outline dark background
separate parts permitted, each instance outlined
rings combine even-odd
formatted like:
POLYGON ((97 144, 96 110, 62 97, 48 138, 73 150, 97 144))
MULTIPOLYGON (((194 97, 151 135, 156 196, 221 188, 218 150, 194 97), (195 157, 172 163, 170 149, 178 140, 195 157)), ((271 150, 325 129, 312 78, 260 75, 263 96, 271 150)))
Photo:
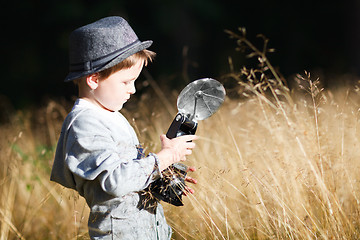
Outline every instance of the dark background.
POLYGON ((224 29, 236 31, 238 27, 245 27, 251 39, 260 32, 270 39, 270 46, 277 51, 269 56, 270 60, 287 79, 306 70, 318 74, 326 85, 337 85, 343 75, 350 75, 353 82, 360 74, 360 39, 359 18, 360 2, 355 0, 343 1, 269 1, 185 0, 181 1, 167 0, 130 1, 118 0, 87 1, 83 0, 39 1, 19 0, 21 1, 8 1, 2 6, 1 23, 2 36, 1 61, 1 76, 0 99, 7 99, 17 108, 39 103, 45 99, 61 97, 68 98, 76 94, 72 83, 62 83, 68 69, 68 36, 73 29, 107 16, 119 15, 127 19, 141 40, 153 39, 154 43, 150 49, 158 53, 154 63, 148 67, 149 73, 160 85, 175 88, 183 87, 187 81, 203 77, 219 77, 229 72, 228 55, 234 58, 236 68, 240 69, 245 61, 241 55, 234 50, 236 46, 235 41, 229 38, 224 29))

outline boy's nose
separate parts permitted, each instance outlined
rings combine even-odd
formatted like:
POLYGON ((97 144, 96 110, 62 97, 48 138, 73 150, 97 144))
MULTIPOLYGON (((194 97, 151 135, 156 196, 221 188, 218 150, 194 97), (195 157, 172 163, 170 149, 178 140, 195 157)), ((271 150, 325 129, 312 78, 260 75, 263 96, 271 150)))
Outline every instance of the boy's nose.
POLYGON ((129 90, 129 94, 134 94, 136 91, 135 82, 131 84, 129 90))

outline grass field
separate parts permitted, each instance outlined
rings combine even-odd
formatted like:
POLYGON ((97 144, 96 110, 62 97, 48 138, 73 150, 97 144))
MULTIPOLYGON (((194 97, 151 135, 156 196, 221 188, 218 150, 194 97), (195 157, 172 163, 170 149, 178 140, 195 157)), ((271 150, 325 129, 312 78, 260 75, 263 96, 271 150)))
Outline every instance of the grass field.
MULTIPOLYGON (((312 79, 309 73, 299 76, 299 84, 290 91, 278 76, 267 77, 272 66, 263 61, 262 71, 243 68, 240 73, 233 72, 226 77, 239 84, 237 97, 227 99, 217 114, 199 123, 197 147, 188 161, 188 165, 195 166, 198 170, 192 175, 198 179, 198 184, 194 186, 195 194, 185 198, 185 207, 173 207, 164 203, 167 219, 174 231, 173 239, 360 239, 360 151, 359 116, 360 96, 356 85, 334 89, 322 89, 319 82, 312 79)), ((55 146, 62 122, 70 108, 71 103, 50 100, 47 106, 39 109, 14 112, 0 127, 2 137, 0 143, 0 216, 1 223, 0 239, 88 239, 87 230, 88 208, 83 199, 75 193, 49 181, 55 146)), ((159 134, 165 133, 175 114, 175 97, 165 104, 161 91, 153 85, 158 94, 151 99, 158 99, 152 107, 148 104, 150 96, 145 94, 136 101, 138 107, 123 111, 138 133, 141 142, 145 143, 147 152, 160 150, 159 134)))

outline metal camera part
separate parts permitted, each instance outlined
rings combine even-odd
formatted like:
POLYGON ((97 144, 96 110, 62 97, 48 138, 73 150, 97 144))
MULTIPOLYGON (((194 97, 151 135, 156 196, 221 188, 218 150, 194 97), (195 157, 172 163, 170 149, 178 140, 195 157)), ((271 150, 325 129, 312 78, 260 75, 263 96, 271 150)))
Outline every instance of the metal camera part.
MULTIPOLYGON (((216 112, 225 99, 225 90, 222 84, 216 80, 211 78, 203 78, 192 82, 185 87, 178 96, 177 103, 178 112, 170 126, 166 135, 170 139, 185 135, 194 135, 197 129, 198 121, 206 119, 216 112)), ((182 206, 182 195, 185 188, 185 179, 187 172, 187 168, 184 164, 175 163, 163 171, 163 177, 157 180, 150 185, 150 189, 154 196, 160 200, 167 202, 176 206, 182 206)))
POLYGON ((197 127, 197 122, 192 121, 183 114, 182 113, 178 113, 170 126, 166 135, 169 139, 170 139, 184 135, 190 135, 190 134, 194 135, 196 131, 197 127))
POLYGON ((226 93, 224 88, 222 84, 216 80, 211 78, 203 78, 192 82, 185 87, 181 92, 178 97, 177 102, 178 113, 175 117, 166 135, 168 138, 172 138, 177 137, 182 135, 186 135, 195 134, 197 127, 197 123, 199 120, 203 120, 209 117, 215 113, 223 102, 225 98, 226 93))
POLYGON ((182 113, 190 119, 190 120, 195 121, 203 120, 209 117, 216 112, 224 100, 226 95, 225 90, 222 84, 216 80, 211 78, 203 78, 192 82, 185 87, 181 92, 178 97, 177 102, 177 106, 179 113, 182 113))
POLYGON ((162 172, 163 177, 157 180, 150 185, 149 188, 153 196, 160 200, 167 202, 175 206, 183 206, 182 197, 183 192, 185 189, 186 184, 185 183, 185 178, 187 174, 187 166, 183 164, 178 163, 173 164, 162 172))

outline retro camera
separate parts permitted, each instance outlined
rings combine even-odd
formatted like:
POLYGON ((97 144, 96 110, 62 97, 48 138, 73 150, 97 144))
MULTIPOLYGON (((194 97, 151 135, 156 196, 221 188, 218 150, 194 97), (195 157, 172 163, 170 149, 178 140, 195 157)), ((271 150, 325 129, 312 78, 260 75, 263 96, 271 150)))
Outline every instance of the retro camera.
MULTIPOLYGON (((194 81, 188 84, 180 93, 177 100, 177 104, 178 112, 170 126, 166 135, 170 139, 184 135, 194 135, 198 125, 198 121, 206 119, 216 112, 225 99, 225 90, 222 84, 216 80, 211 78, 202 78, 194 81)), ((180 163, 173 164, 162 172, 163 177, 150 184, 150 192, 158 199, 167 202, 176 206, 183 206, 182 195, 186 187, 185 180, 187 172, 187 166, 180 163)))

